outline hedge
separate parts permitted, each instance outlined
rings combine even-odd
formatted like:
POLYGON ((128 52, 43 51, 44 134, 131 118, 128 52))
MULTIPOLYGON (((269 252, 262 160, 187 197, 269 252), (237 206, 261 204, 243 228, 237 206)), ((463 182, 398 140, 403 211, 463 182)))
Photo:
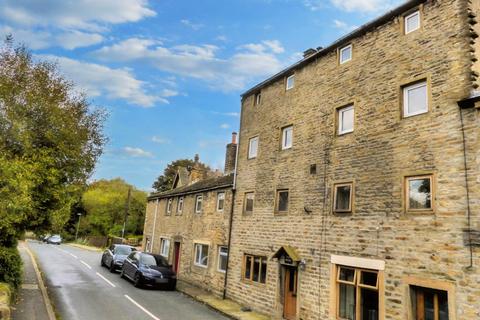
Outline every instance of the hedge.
POLYGON ((22 261, 19 253, 16 247, 0 247, 0 282, 4 282, 12 286, 14 290, 18 289, 21 283, 22 273, 22 261))

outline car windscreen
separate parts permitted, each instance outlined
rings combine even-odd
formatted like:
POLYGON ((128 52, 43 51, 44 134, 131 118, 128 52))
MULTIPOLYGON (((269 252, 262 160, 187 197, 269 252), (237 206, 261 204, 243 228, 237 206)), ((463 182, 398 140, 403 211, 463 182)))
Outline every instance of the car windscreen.
POLYGON ((60 238, 60 236, 56 235, 52 236, 51 235, 50 239, 55 240, 59 240, 60 238))
POLYGON ((122 247, 116 247, 114 251, 115 254, 122 255, 129 255, 132 251, 130 247, 120 246, 122 247))
POLYGON ((143 254, 141 257, 141 263, 146 265, 153 266, 157 266, 168 267, 168 263, 166 259, 160 256, 154 256, 147 254, 143 254))

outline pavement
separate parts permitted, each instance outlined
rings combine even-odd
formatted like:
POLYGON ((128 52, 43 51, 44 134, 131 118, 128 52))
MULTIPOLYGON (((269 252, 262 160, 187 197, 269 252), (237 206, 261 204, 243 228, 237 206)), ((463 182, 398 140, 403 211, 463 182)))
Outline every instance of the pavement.
MULTIPOLYGON (((203 303, 198 302, 179 292, 136 288, 129 282, 120 278, 119 273, 113 274, 106 269, 100 266, 101 252, 93 251, 67 245, 50 245, 39 242, 29 241, 28 246, 35 256, 44 277, 48 291, 58 318, 65 320, 91 320, 102 319, 129 320, 133 319, 138 320, 146 319, 151 320, 228 320, 226 316, 210 308, 203 303)), ((26 313, 28 308, 37 308, 38 312, 34 312, 34 316, 21 318, 13 317, 14 320, 21 319, 37 320, 49 318, 41 318, 41 302, 37 299, 29 303, 30 296, 26 296, 24 290, 24 299, 16 307, 17 314, 26 313), (25 308, 21 304, 30 303, 25 308)), ((26 277, 26 284, 34 284, 32 277, 26 277)))

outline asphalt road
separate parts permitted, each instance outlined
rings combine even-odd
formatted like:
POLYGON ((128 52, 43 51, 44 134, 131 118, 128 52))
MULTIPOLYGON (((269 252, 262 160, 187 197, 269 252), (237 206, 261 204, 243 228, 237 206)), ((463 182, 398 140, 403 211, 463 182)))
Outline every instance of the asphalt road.
POLYGON ((136 288, 128 281, 120 278, 119 273, 112 274, 107 269, 100 266, 101 253, 86 250, 66 245, 49 245, 38 242, 29 242, 29 246, 36 256, 41 270, 44 276, 48 290, 56 311, 60 315, 62 320, 93 320, 97 319, 134 320, 194 320, 217 319, 226 320, 229 319, 178 292, 136 288))

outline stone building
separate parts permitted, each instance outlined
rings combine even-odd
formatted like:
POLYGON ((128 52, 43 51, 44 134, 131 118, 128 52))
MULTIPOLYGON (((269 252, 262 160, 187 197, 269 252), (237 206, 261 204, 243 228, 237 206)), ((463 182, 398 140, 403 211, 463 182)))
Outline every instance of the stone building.
POLYGON ((229 223, 232 212, 232 189, 236 150, 236 134, 234 132, 231 143, 227 145, 225 175, 213 177, 209 177, 195 166, 188 168, 180 168, 174 180, 171 190, 164 192, 151 194, 148 199, 144 231, 144 250, 150 252, 159 254, 167 258, 177 273, 178 279, 188 282, 220 295, 223 293, 228 250, 228 238, 229 223))
POLYGON ((277 319, 416 319, 453 320, 480 319, 480 262, 478 244, 480 205, 480 95, 476 94, 479 70, 476 15, 480 13, 478 0, 415 0, 409 1, 324 48, 306 50, 304 59, 243 93, 233 219, 228 273, 227 296, 277 319))

